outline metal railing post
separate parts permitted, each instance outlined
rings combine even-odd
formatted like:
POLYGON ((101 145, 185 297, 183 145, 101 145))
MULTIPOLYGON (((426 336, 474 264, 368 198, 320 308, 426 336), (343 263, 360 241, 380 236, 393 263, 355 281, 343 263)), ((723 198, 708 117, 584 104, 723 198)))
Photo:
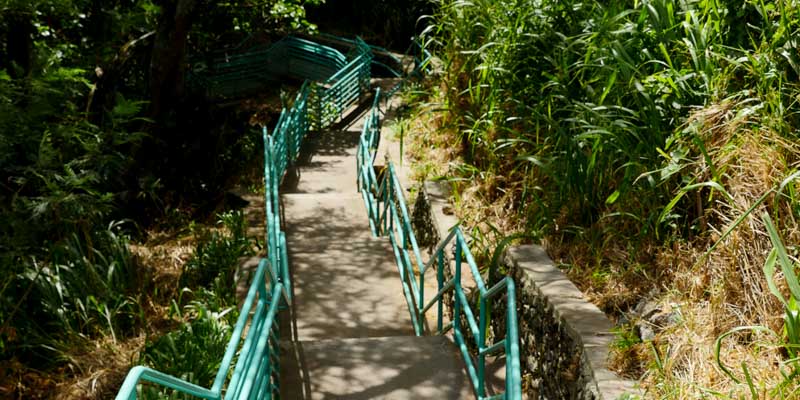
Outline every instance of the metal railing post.
MULTIPOLYGON (((444 268, 445 264, 444 259, 444 250, 442 249, 436 253, 437 261, 437 273, 438 289, 437 293, 441 292, 444 287, 444 268)), ((438 301, 437 308, 437 332, 442 332, 443 326, 443 307, 444 303, 443 298, 438 301)))

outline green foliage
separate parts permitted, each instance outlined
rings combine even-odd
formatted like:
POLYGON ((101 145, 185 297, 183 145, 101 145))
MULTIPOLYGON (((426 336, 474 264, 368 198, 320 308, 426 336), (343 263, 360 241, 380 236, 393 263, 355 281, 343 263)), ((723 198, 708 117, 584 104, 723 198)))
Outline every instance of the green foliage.
POLYGON ((253 243, 247 236, 247 223, 242 212, 234 211, 220 214, 218 223, 223 227, 224 231, 211 231, 201 232, 194 252, 190 260, 185 264, 181 279, 181 285, 191 287, 205 287, 213 284, 213 286, 217 292, 232 295, 234 286, 233 277, 239 258, 253 253, 253 243))
MULTIPOLYGON (((192 258, 186 263, 181 282, 189 287, 183 289, 180 298, 173 302, 171 313, 181 320, 180 328, 146 344, 141 362, 161 371, 205 387, 211 387, 238 316, 233 277, 239 258, 252 253, 252 242, 247 236, 247 225, 242 212, 227 212, 219 216, 219 223, 226 232, 205 233, 197 244, 192 258), (185 307, 180 307, 184 296, 192 299, 185 307)), ((158 388, 148 387, 143 392, 144 398, 180 398, 178 394, 158 388)))
POLYGON ((769 255, 763 268, 771 293, 782 302, 785 308, 784 321, 785 349, 792 359, 798 358, 798 350, 800 350, 800 316, 797 302, 800 297, 800 284, 797 276, 795 264, 789 259, 786 249, 769 215, 765 213, 762 217, 772 242, 773 248, 769 255), (779 265, 790 292, 789 301, 785 299, 775 282, 776 261, 779 265))
MULTIPOLYGON (((446 112, 439 122, 450 140, 430 140, 458 147, 460 163, 447 169, 454 182, 480 182, 478 193, 487 204, 501 201, 528 223, 522 230, 544 236, 549 244, 567 242, 578 254, 569 253, 584 269, 575 269, 584 282, 607 291, 628 276, 656 277, 653 282, 623 284, 637 291, 674 272, 655 249, 674 244, 676 258, 687 255, 679 247, 701 249, 716 241, 691 270, 698 271, 719 242, 731 247, 730 234, 747 223, 750 213, 766 208, 785 221, 797 220, 795 146, 800 130, 799 72, 800 2, 795 0, 701 1, 651 0, 624 1, 486 0, 449 0, 427 19, 431 23, 424 41, 436 55, 439 81, 430 85, 433 97, 446 112), (756 148, 772 151, 776 159, 767 161, 775 175, 757 176, 744 153, 756 148), (751 192, 756 179, 763 196, 751 192), (780 183, 772 181, 779 173, 789 176, 780 183)), ((796 365, 800 333, 797 301, 786 299, 782 348, 788 360, 781 367, 787 382, 797 383, 796 365)), ((740 390, 753 391, 757 386, 746 367, 736 366, 740 390)), ((771 277, 785 263, 775 254, 765 273, 771 277)), ((623 333, 617 345, 641 347, 623 333)), ((786 267, 782 275, 795 276, 795 267, 786 267)), ((773 397, 788 394, 774 387, 773 397)), ((761 335, 745 327, 752 338, 761 335)))
MULTIPOLYGON (((209 308, 201 301, 194 301, 185 308, 192 315, 189 321, 182 324, 178 330, 170 332, 145 346, 140 362, 152 366, 160 371, 208 388, 212 385, 232 332, 232 327, 235 323, 236 313, 234 308, 216 310, 209 308)), ((171 391, 146 386, 143 390, 142 397, 148 399, 181 398, 179 394, 173 393, 165 394, 171 391)))
POLYGON ((136 113, 115 113, 108 129, 93 125, 79 115, 77 100, 86 90, 88 84, 83 70, 50 64, 46 74, 19 79, 0 79, 0 131, 0 175, 6 177, 0 187, 0 268, 2 272, 0 304, 5 311, 0 317, 6 336, 11 332, 16 339, 3 346, 3 355, 10 351, 52 362, 54 349, 58 353, 70 347, 63 337, 90 337, 108 334, 114 337, 129 334, 136 324, 139 311, 135 295, 139 277, 127 248, 128 238, 119 230, 120 224, 108 222, 115 216, 116 203, 125 183, 121 178, 134 162, 125 153, 137 147, 144 135, 127 130, 136 113))
POLYGON ((212 53, 219 50, 221 42, 226 45, 241 45, 255 35, 277 31, 288 32, 298 31, 303 32, 316 32, 317 26, 310 22, 306 14, 306 7, 319 5, 325 0, 228 0, 214 3, 213 6, 200 7, 199 16, 193 30, 194 46, 198 53, 212 53))
POLYGON ((17 339, 5 344, 6 350, 17 350, 43 361, 51 362, 69 349, 69 343, 64 341, 64 337, 96 337, 100 335, 110 335, 114 340, 129 334, 142 322, 138 291, 144 278, 141 269, 133 261, 128 249, 128 239, 120 233, 120 223, 113 223, 105 230, 89 233, 88 238, 74 232, 65 242, 54 247, 49 254, 50 260, 32 259, 19 274, 6 278, 2 298, 7 315, 3 315, 3 325, 12 325, 17 339))
POLYGON ((709 131, 690 117, 698 110, 720 103, 733 104, 733 126, 759 120, 762 128, 794 139, 799 125, 797 42, 789 38, 800 34, 800 7, 796 1, 686 2, 671 0, 622 1, 479 0, 445 2, 432 17, 426 43, 443 61, 441 97, 448 112, 447 128, 457 132, 465 167, 456 168, 469 179, 486 174, 509 177, 496 192, 515 191, 531 232, 552 232, 568 225, 576 233, 603 220, 616 226, 612 233, 630 239, 703 233, 702 208, 729 201, 724 174, 708 154, 709 131), (698 171, 698 162, 708 166, 698 171))
MULTIPOLYGON (((218 199, 216 192, 230 183, 233 170, 258 156, 259 136, 241 128, 213 130, 223 117, 212 121, 197 118, 208 105, 170 103, 173 111, 181 106, 190 111, 200 130, 173 125, 174 117, 157 127, 171 136, 150 134, 157 126, 147 116, 151 74, 153 34, 163 22, 161 0, 0 0, 0 224, 0 360, 14 359, 38 369, 63 366, 88 341, 107 336, 117 341, 137 332, 145 320, 142 306, 147 268, 138 265, 128 250, 129 237, 175 206, 195 212, 218 199), (204 189, 200 205, 182 185, 204 189), (202 163, 183 163, 183 154, 202 155, 202 163), (209 163, 210 150, 219 154, 209 163)), ((207 332, 210 338, 221 337, 225 322, 213 322, 233 304, 233 268, 238 257, 251 251, 241 214, 223 215, 228 233, 207 233, 183 279, 195 289, 197 309, 189 312, 197 321, 191 332, 207 332), (205 284, 212 289, 196 289, 205 284)), ((318 4, 317 0, 235 1, 218 3, 198 2, 187 51, 198 53, 226 46, 241 39, 243 28, 248 34, 271 29, 314 29, 305 17, 304 4, 318 4)), ((230 117, 243 125, 247 118, 237 115, 230 117)), ((174 334, 176 344, 189 335, 174 334)), ((25 393, 15 393, 16 398, 31 397, 25 393)))
POLYGON ((315 22, 319 22, 321 31, 330 33, 345 32, 365 38, 369 43, 404 51, 410 43, 409 40, 419 32, 418 18, 422 15, 430 14, 438 2, 426 0, 326 0, 322 6, 310 7, 309 14, 315 22))
POLYGON ((643 342, 639 337, 633 324, 629 324, 612 329, 616 337, 611 346, 620 351, 625 351, 631 349, 635 345, 643 342))

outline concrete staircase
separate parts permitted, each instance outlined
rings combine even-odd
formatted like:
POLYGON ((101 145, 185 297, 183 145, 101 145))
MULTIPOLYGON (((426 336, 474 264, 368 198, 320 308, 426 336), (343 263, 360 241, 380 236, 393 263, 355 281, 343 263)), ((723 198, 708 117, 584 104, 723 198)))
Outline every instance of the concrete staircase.
POLYGON ((360 120, 343 130, 313 133, 306 139, 301 159, 285 180, 282 197, 294 293, 291 320, 285 322, 287 332, 281 337, 293 339, 282 342, 281 375, 281 398, 286 399, 473 399, 474 395, 457 348, 448 337, 436 336, 415 337, 389 239, 372 237, 363 202, 356 188, 356 150, 361 129, 360 120))

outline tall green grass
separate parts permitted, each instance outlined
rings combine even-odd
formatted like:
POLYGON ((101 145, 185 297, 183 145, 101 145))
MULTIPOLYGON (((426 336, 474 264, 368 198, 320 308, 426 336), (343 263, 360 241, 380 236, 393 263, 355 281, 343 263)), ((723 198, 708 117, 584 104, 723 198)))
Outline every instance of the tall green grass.
MULTIPOLYGON (((594 252, 572 256, 595 264, 579 266, 578 275, 601 276, 600 292, 609 280, 628 290, 649 290, 666 282, 624 284, 626 270, 642 278, 670 276, 674 271, 658 256, 661 249, 668 254, 675 249, 673 265, 701 274, 698 267, 722 241, 727 248, 731 233, 756 210, 766 210, 779 219, 778 227, 795 227, 799 214, 795 168, 800 161, 796 147, 800 125, 800 0, 611 0, 444 0, 429 21, 425 42, 441 61, 440 76, 430 89, 445 109, 441 122, 449 140, 459 148, 458 165, 449 169, 456 186, 466 181, 480 187, 485 204, 501 201, 524 221, 526 234, 594 252), (679 255, 703 254, 691 269, 680 265, 679 255), (773 159, 765 161, 746 153, 765 149, 773 159), (758 175, 759 168, 771 163, 772 170, 758 175)), ((786 382, 797 382, 795 341, 796 301, 786 300, 786 382)), ((714 291, 724 283, 707 281, 695 296, 725 302, 714 291)), ((745 250, 729 248, 732 260, 756 261, 757 244, 745 250)), ((740 271, 738 265, 705 275, 708 280, 740 271)), ((627 303, 611 305, 619 312, 641 300, 628 293, 627 303)), ((742 384, 751 378, 749 370, 742 369, 742 384)), ((724 324, 742 320, 726 314, 724 324)), ((767 295, 767 287, 750 289, 767 295)))
POLYGON ((724 202, 724 174, 714 165, 706 147, 709 133, 689 120, 695 112, 715 104, 733 103, 732 110, 742 121, 760 120, 762 127, 794 139, 798 125, 798 1, 676 1, 672 0, 620 1, 476 0, 472 1, 444 1, 433 19, 427 43, 443 60, 442 97, 449 112, 448 126, 458 133, 464 162, 479 171, 507 177, 518 186, 499 188, 519 192, 517 201, 533 232, 554 232, 557 223, 579 231, 604 219, 616 220, 614 233, 629 238, 650 238, 658 235, 703 233, 702 212, 719 200, 724 202), (707 164, 701 171, 696 166, 699 159, 707 164))
POLYGON ((180 286, 193 288, 202 287, 214 287, 220 293, 224 293, 229 297, 233 295, 234 285, 234 274, 239 258, 252 253, 253 242, 247 235, 247 224, 243 213, 236 211, 219 214, 218 224, 225 229, 221 231, 202 230, 197 233, 199 237, 194 253, 184 267, 180 280, 180 286))

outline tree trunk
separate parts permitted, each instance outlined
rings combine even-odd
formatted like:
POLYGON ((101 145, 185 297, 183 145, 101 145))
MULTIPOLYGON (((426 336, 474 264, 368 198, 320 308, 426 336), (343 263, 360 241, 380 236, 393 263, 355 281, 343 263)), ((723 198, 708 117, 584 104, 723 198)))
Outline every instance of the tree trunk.
POLYGON ((117 86, 119 81, 126 70, 126 64, 130 57, 134 56, 140 43, 151 38, 155 32, 150 32, 138 38, 125 43, 113 59, 95 70, 97 77, 94 87, 90 93, 86 109, 87 116, 89 121, 96 125, 101 126, 105 123, 107 113, 113 109, 116 103, 117 86))
POLYGON ((7 49, 8 63, 5 67, 12 78, 20 78, 28 75, 32 67, 33 51, 33 39, 34 27, 29 15, 20 13, 12 13, 8 18, 7 49))
POLYGON ((187 43, 195 8, 199 0, 163 0, 158 2, 162 8, 162 13, 156 33, 150 66, 151 116, 158 121, 163 117, 169 106, 183 94, 185 65, 184 64, 187 43))

